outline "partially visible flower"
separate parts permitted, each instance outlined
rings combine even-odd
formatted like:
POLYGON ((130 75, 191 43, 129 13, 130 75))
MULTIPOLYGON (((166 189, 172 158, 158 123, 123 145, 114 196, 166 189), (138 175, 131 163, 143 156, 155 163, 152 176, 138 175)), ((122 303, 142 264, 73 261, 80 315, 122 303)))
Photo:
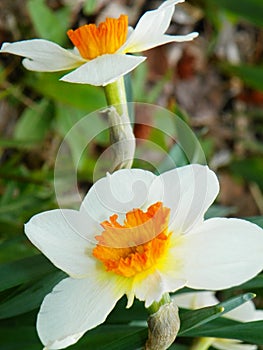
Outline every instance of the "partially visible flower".
POLYGON ((145 307, 149 307, 154 301, 159 302, 165 293, 175 291, 185 286, 197 289, 224 289, 244 282, 259 273, 263 266, 263 232, 261 228, 244 220, 234 219, 215 218, 204 221, 204 214, 217 195, 219 188, 216 176, 208 167, 199 165, 190 165, 169 171, 157 176, 148 171, 137 169, 122 169, 97 181, 92 187, 84 199, 79 211, 66 209, 48 211, 35 215, 25 226, 26 236, 57 266, 70 276, 56 285, 51 293, 45 297, 38 316, 37 329, 42 343, 49 349, 61 349, 73 344, 88 330, 102 323, 120 298, 126 294, 128 301, 127 307, 131 306, 135 297, 145 302, 145 307))
POLYGON ((84 25, 75 30, 69 30, 67 34, 74 45, 74 50, 67 50, 52 42, 41 39, 36 39, 3 44, 0 53, 9 53, 25 57, 23 64, 28 70, 47 72, 51 72, 67 70, 76 68, 74 71, 62 77, 61 80, 74 83, 79 83, 103 86, 115 81, 119 78, 132 70, 147 58, 142 56, 125 55, 128 53, 134 53, 144 51, 167 43, 188 41, 193 39, 199 35, 194 32, 187 35, 179 36, 169 35, 165 34, 169 26, 174 10, 174 6, 178 3, 184 2, 184 0, 165 0, 158 9, 146 12, 140 19, 135 28, 128 27, 128 17, 122 14, 118 19, 108 18, 97 27, 95 24, 84 25))
MULTIPOLYGON (((174 296, 173 298, 177 305, 184 308, 191 309, 197 309, 218 304, 219 302, 215 296, 215 292, 207 291, 200 292, 196 292, 182 293, 174 296)), ((253 302, 250 300, 238 307, 227 313, 223 316, 230 319, 241 322, 249 322, 254 321, 263 320, 263 310, 257 310, 253 302)), ((242 344, 242 342, 238 340, 233 339, 215 338, 211 339, 211 346, 216 349, 221 350, 256 350, 258 346, 249 344, 242 344)))

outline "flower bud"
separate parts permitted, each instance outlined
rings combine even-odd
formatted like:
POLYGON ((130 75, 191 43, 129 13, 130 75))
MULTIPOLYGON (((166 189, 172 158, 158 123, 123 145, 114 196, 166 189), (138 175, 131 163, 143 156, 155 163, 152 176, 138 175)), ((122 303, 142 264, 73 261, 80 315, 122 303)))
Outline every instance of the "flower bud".
POLYGON ((126 105, 122 115, 120 115, 115 107, 111 106, 105 110, 109 122, 110 128, 110 135, 112 147, 113 155, 113 166, 111 172, 123 168, 131 168, 133 161, 135 149, 135 139, 128 114, 128 110, 126 114, 126 105))
POLYGON ((173 302, 169 302, 169 303, 162 305, 157 312, 151 315, 148 319, 148 339, 145 346, 145 350, 165 350, 169 348, 174 341, 176 337, 180 327, 180 322, 177 305, 173 302))

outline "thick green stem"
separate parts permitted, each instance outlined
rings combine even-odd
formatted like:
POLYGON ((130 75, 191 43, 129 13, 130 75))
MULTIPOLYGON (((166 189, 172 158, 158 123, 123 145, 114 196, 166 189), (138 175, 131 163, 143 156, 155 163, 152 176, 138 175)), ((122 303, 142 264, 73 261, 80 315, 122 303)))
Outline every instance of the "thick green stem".
POLYGON ((114 105, 116 106, 116 110, 120 116, 124 115, 124 114, 128 116, 127 100, 126 96, 126 92, 125 87, 124 80, 123 76, 116 81, 105 86, 104 89, 105 94, 108 106, 114 105))
POLYGON ((190 350, 205 350, 209 349, 209 347, 213 344, 214 340, 214 338, 204 337, 200 338, 198 338, 194 343, 190 350))
POLYGON ((135 149, 135 139, 131 125, 129 116, 128 111, 124 81, 123 76, 116 81, 104 87, 104 89, 108 105, 111 106, 106 111, 110 127, 110 135, 113 153, 114 153, 114 165, 112 171, 122 168, 131 168, 133 161, 135 149))

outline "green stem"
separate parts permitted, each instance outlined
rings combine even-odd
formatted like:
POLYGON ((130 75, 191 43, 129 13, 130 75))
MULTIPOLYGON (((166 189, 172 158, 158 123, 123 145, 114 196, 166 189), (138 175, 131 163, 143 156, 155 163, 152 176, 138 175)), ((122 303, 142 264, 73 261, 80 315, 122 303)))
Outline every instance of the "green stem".
POLYGON ((153 314, 157 312, 160 308, 162 306, 171 302, 171 301, 169 293, 164 293, 160 301, 158 302, 154 302, 150 305, 148 309, 147 309, 150 314, 153 314))
POLYGON ((126 94, 125 86, 123 77, 120 78, 114 82, 109 84, 104 87, 105 96, 106 96, 107 103, 109 106, 113 105, 117 105, 116 106, 117 111, 120 116, 124 114, 128 115, 127 101, 126 94))
POLYGON ((214 340, 214 338, 204 337, 200 338, 198 338, 194 343, 190 350, 205 350, 209 349, 209 347, 213 344, 214 340))
POLYGON ((112 149, 114 153, 114 163, 111 171, 123 168, 131 168, 133 161, 135 149, 135 139, 131 125, 128 111, 125 87, 123 76, 116 81, 112 83, 105 86, 104 90, 107 102, 110 107, 107 111, 107 116, 110 127, 110 134, 112 149))

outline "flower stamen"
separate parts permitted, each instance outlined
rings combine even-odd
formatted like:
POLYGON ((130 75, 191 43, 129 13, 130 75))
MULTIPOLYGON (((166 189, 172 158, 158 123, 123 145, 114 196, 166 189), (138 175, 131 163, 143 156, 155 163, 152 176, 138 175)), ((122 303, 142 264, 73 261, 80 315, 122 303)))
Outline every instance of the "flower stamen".
POLYGON ((71 41, 78 49, 82 57, 91 60, 95 58, 104 54, 113 54, 123 45, 126 40, 128 31, 128 15, 121 15, 118 19, 112 18, 106 18, 105 22, 100 23, 99 26, 92 24, 84 25, 75 30, 68 30, 67 34, 71 41))

